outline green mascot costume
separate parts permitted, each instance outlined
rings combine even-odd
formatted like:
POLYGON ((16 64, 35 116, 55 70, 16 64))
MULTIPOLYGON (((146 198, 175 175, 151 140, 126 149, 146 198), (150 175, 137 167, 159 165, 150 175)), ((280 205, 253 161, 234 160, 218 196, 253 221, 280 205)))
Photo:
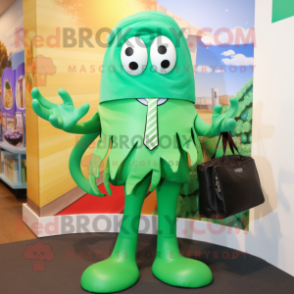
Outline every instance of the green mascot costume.
POLYGON ((47 120, 55 127, 71 133, 84 134, 71 152, 69 166, 72 177, 83 190, 92 195, 101 197, 106 196, 98 190, 96 183, 101 163, 109 152, 104 172, 104 185, 111 196, 110 183, 114 185, 125 185, 125 206, 122 224, 113 253, 108 259, 94 264, 87 268, 82 275, 81 284, 85 290, 97 293, 109 293, 123 290, 135 284, 139 277, 139 271, 135 260, 140 214, 147 191, 156 189, 158 204, 158 229, 157 252, 152 268, 153 274, 160 280, 170 285, 193 288, 205 286, 212 282, 213 276, 208 266, 199 261, 183 257, 179 250, 176 234, 176 208, 180 189, 189 183, 189 167, 204 161, 198 136, 215 136, 221 133, 235 129, 237 123, 232 118, 238 107, 238 101, 232 97, 229 111, 222 115, 222 105, 218 105, 213 109, 212 125, 206 124, 199 116, 194 106, 195 98, 195 86, 193 68, 187 42, 178 25, 172 18, 162 13, 151 11, 146 11, 131 16, 120 21, 107 38, 108 46, 105 55, 101 80, 100 103, 99 109, 91 119, 85 122, 78 122, 89 110, 88 102, 79 108, 75 108, 71 98, 65 90, 59 90, 59 94, 64 103, 60 105, 54 104, 44 98, 36 88, 32 89, 33 107, 36 114, 47 120), (99 135, 100 137, 92 155, 89 168, 89 179, 85 178, 81 172, 80 161, 86 149, 99 135))

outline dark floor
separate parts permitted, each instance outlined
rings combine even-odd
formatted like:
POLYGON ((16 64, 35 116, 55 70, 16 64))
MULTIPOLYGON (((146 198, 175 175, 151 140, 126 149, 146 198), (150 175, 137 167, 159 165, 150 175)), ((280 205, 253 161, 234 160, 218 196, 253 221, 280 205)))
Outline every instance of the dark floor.
MULTIPOLYGON (((65 235, 18 242, 0 245, 0 294, 36 294, 87 293, 80 288, 80 277, 85 268, 91 264, 105 258, 113 248, 117 235, 113 233, 97 233, 93 234, 83 234, 65 235), (38 242, 50 245, 50 249, 54 254, 54 260, 46 261, 43 269, 41 264, 33 264, 32 260, 26 259, 23 255, 28 246, 38 242), (98 251, 98 258, 94 256, 98 251)), ((183 254, 192 258, 199 255, 201 260, 208 264, 212 270, 214 277, 213 283, 209 286, 199 289, 187 289, 172 287, 157 280, 151 273, 151 266, 155 255, 156 245, 156 236, 150 235, 141 235, 139 239, 137 260, 140 271, 140 281, 131 288, 122 292, 123 293, 208 293, 228 294, 233 293, 268 293, 294 293, 294 278, 258 258, 223 247, 202 242, 179 239, 179 243, 183 254)))

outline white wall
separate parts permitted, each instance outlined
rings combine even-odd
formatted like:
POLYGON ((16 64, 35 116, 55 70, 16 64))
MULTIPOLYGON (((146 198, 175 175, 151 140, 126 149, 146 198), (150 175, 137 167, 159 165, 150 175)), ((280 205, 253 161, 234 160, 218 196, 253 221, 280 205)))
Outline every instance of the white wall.
POLYGON ((250 231, 255 236, 246 247, 248 251, 253 251, 255 254, 289 273, 294 276, 294 160, 293 154, 294 148, 294 92, 292 91, 294 83, 294 40, 293 36, 294 24, 294 17, 289 18, 275 23, 271 23, 272 7, 272 1, 266 0, 256 0, 256 11, 255 22, 257 43, 254 55, 256 68, 254 74, 254 81, 253 134, 252 154, 257 163, 266 197, 266 203, 251 213, 250 231))

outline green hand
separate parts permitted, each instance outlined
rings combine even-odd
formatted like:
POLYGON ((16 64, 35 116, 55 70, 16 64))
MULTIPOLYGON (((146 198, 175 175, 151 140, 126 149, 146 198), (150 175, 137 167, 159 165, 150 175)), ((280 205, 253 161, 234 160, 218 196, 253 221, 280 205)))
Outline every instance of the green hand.
POLYGON ((71 130, 76 124, 88 111, 90 107, 88 103, 84 103, 79 109, 74 107, 72 99, 68 93, 68 92, 63 89, 59 89, 58 93, 64 103, 62 104, 55 104, 43 97, 37 88, 32 88, 31 94, 33 98, 32 105, 34 112, 39 116, 48 121, 55 127, 62 130, 67 131, 71 130))
POLYGON ((218 135, 223 132, 229 132, 235 129, 236 127, 236 122, 234 118, 233 120, 233 117, 236 112, 238 108, 238 100, 234 97, 230 99, 230 107, 226 113, 222 114, 221 114, 223 106, 219 104, 215 106, 213 110, 212 120, 212 124, 210 130, 210 136, 213 137, 218 135))

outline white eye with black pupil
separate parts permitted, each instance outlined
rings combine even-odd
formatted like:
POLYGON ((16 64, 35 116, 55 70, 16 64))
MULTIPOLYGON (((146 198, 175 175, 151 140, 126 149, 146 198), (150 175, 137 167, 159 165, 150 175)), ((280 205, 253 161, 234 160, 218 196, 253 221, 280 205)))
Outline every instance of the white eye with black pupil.
POLYGON ((173 43, 170 39, 165 36, 159 36, 153 40, 150 51, 151 62, 153 67, 158 73, 162 74, 166 74, 170 72, 174 67, 176 62, 176 52, 175 47, 173 43))
POLYGON ((121 61, 124 69, 128 74, 136 76, 136 75, 140 75, 145 69, 148 61, 148 55, 145 43, 144 44, 143 40, 138 37, 131 37, 126 41, 122 47, 121 52, 121 61))

